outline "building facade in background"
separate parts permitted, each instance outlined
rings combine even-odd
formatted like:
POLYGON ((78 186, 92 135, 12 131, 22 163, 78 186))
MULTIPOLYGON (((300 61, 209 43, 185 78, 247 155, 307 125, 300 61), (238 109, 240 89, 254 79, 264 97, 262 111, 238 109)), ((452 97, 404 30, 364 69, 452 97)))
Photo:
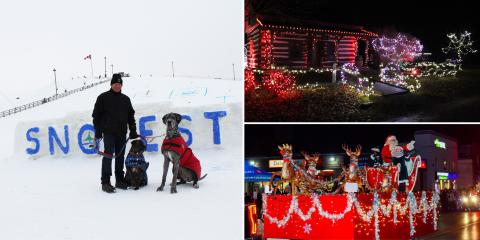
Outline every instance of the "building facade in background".
POLYGON ((437 183, 439 190, 446 189, 456 189, 457 180, 459 175, 458 168, 458 147, 457 140, 451 137, 429 130, 415 131, 415 148, 425 163, 425 168, 420 170, 415 190, 434 190, 437 183))

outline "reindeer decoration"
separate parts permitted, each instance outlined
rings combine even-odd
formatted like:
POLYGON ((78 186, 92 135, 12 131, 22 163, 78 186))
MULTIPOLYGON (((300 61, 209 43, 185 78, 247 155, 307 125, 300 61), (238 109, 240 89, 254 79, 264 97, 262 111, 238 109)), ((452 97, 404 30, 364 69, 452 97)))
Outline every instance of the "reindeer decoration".
MULTIPOLYGON (((292 195, 296 195, 298 182, 301 177, 301 174, 295 170, 294 166, 292 163, 292 155, 293 157, 292 145, 286 144, 282 144, 284 145, 278 147, 283 158, 283 165, 281 171, 272 173, 272 176, 270 180, 270 185, 273 186, 273 190, 274 196, 278 189, 278 183, 282 183, 287 182, 291 185, 292 195), (280 179, 275 185, 273 181, 275 177, 280 177, 280 179)), ((299 168, 304 168, 304 163, 302 162, 299 166, 299 168)))
POLYGON ((316 153, 312 155, 310 155, 307 153, 303 151, 301 153, 304 157, 305 158, 306 172, 313 177, 316 178, 317 174, 316 175, 317 170, 316 167, 318 163, 320 158, 320 154, 316 153))
POLYGON ((363 184, 362 179, 359 175, 361 174, 359 169, 358 166, 358 158, 361 154, 361 145, 357 145, 355 151, 353 152, 346 144, 342 144, 342 148, 350 158, 350 163, 348 169, 348 170, 344 168, 344 170, 343 174, 345 178, 345 183, 341 186, 340 186, 339 190, 346 190, 344 189, 347 184, 355 184, 357 185, 359 190, 364 190, 363 188, 363 184))

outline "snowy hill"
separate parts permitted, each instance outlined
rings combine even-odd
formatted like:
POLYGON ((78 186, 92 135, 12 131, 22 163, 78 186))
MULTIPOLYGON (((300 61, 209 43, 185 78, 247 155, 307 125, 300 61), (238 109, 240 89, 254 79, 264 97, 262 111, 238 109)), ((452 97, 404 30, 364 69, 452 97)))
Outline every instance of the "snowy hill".
MULTIPOLYGON (((123 92, 130 97, 136 111, 137 128, 140 134, 159 135, 165 131, 161 118, 167 112, 178 112, 185 118, 181 123, 183 137, 191 143, 191 147, 202 164, 202 172, 208 173, 207 178, 201 181, 199 189, 194 189, 190 184, 178 186, 178 194, 170 194, 168 186, 164 192, 155 192, 161 181, 163 158, 157 149, 162 139, 154 139, 145 159, 150 162, 148 186, 137 191, 132 190, 122 191, 109 195, 100 190, 101 157, 84 149, 84 141, 90 132, 91 114, 96 97, 101 93, 109 89, 109 84, 104 84, 50 103, 0 119, 3 136, 0 141, 4 153, 0 158, 2 169, 0 181, 5 183, 4 192, 0 198, 0 225, 3 239, 239 239, 243 237, 242 153, 242 82, 229 80, 159 77, 147 77, 125 78, 123 92)), ((170 170, 167 183, 172 180, 170 170)))

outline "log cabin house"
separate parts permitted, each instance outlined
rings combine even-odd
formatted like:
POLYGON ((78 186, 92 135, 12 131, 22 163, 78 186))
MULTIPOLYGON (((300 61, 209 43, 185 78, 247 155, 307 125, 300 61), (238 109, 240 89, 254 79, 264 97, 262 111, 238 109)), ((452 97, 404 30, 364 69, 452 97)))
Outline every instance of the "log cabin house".
POLYGON ((367 66, 369 59, 375 54, 370 42, 377 37, 377 34, 366 30, 360 26, 326 23, 315 21, 295 19, 288 17, 256 16, 255 20, 250 24, 246 21, 245 28, 247 63, 247 67, 254 69, 270 69, 280 67, 291 69, 331 68, 335 62, 338 66, 345 63, 355 63, 359 66, 367 66))

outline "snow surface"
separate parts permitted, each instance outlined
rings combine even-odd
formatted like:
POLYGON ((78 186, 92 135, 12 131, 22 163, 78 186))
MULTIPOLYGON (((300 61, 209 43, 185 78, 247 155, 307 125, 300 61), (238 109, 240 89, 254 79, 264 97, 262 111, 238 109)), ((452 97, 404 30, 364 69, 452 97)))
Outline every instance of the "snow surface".
MULTIPOLYGON (((109 89, 109 84, 103 84, 42 106, 0 119, 2 137, 0 141, 2 151, 0 180, 4 185, 0 200, 0 237, 4 239, 243 239, 243 205, 242 98, 242 81, 189 78, 153 77, 124 78, 124 93, 129 95, 136 110, 137 126, 139 116, 156 115, 156 123, 147 126, 153 128, 155 135, 162 132, 161 116, 169 110, 192 116, 192 122, 183 120, 181 126, 191 129, 193 136, 192 149, 202 163, 202 172, 208 173, 207 178, 201 181, 199 189, 193 189, 191 184, 178 186, 178 194, 170 194, 168 185, 164 192, 155 192, 161 181, 163 158, 160 153, 147 153, 146 158, 150 163, 149 174, 149 185, 137 191, 118 189, 116 194, 107 194, 101 191, 100 182, 101 157, 93 155, 85 155, 75 147, 76 131, 71 132, 71 152, 64 154, 55 147, 55 155, 50 155, 47 149, 48 141, 39 134, 43 153, 33 157, 27 155, 24 148, 33 145, 25 139, 25 129, 37 126, 42 133, 50 125, 55 127, 59 136, 63 136, 63 124, 80 125, 89 120, 97 95, 109 89), (228 115, 220 119, 221 144, 214 144, 212 140, 212 121, 204 118, 201 113, 213 110, 225 110, 228 115)), ((166 183, 171 181, 171 168, 166 183)))

